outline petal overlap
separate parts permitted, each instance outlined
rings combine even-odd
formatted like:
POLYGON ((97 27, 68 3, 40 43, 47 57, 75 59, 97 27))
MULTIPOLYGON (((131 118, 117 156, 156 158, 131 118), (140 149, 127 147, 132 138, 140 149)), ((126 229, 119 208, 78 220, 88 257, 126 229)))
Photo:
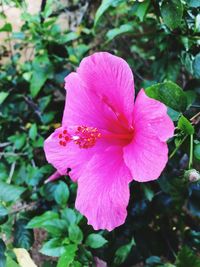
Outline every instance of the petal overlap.
POLYGON ((171 120, 167 114, 167 109, 165 105, 155 100, 148 97, 142 89, 138 95, 135 103, 134 112, 134 133, 133 138, 131 143, 124 147, 124 158, 125 162, 130 169, 134 180, 141 182, 145 182, 157 179, 160 175, 164 168, 168 160, 168 148, 166 142, 167 139, 173 136, 174 128, 173 124, 171 120))

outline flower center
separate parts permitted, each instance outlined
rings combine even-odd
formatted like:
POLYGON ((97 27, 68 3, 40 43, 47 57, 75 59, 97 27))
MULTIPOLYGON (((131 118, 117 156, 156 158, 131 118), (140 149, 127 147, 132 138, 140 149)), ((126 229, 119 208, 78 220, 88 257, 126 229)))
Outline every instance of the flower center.
POLYGON ((93 147, 96 143, 97 139, 101 138, 101 134, 97 128, 93 127, 80 126, 78 127, 77 127, 73 134, 71 134, 65 129, 58 135, 59 141, 60 146, 66 146, 68 142, 72 141, 76 144, 81 148, 89 148, 93 147))
POLYGON ((69 142, 73 142, 81 148, 87 149, 93 147, 96 143, 101 137, 111 141, 112 140, 120 140, 126 143, 130 142, 133 136, 133 129, 131 129, 125 133, 114 133, 102 131, 95 127, 79 126, 74 129, 69 131, 66 129, 64 129, 58 133, 58 141, 60 146, 65 147, 69 142))

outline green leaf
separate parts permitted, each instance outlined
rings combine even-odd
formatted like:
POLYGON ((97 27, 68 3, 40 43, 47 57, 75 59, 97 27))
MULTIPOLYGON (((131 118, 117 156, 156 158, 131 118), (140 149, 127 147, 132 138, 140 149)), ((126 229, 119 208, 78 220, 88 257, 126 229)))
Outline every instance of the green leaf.
POLYGON ((0 27, 0 32, 12 32, 12 25, 9 23, 5 23, 3 27, 1 29, 0 27))
POLYGON ((146 14, 148 10, 148 8, 150 4, 150 0, 146 0, 140 3, 136 2, 135 1, 133 8, 135 9, 134 14, 139 18, 141 22, 143 22, 146 14))
POLYGON ((26 227, 29 228, 38 228, 42 227, 45 222, 48 221, 55 219, 58 219, 58 214, 52 211, 48 211, 43 214, 39 216, 34 217, 27 225, 26 227))
POLYGON ((95 15, 94 23, 94 27, 96 27, 99 21, 99 20, 104 13, 109 9, 107 8, 114 7, 115 7, 124 2, 126 1, 124 0, 103 0, 95 15))
POLYGON ((6 261, 5 250, 6 252, 6 246, 3 240, 1 238, 0 241, 0 267, 5 267, 6 261))
MULTIPOLYGON (((193 56, 189 53, 184 51, 184 52, 181 53, 181 61, 183 65, 184 65, 186 69, 189 73, 193 74, 193 56)), ((187 51, 189 49, 188 44, 188 39, 183 38, 180 40, 182 40, 184 45, 186 48, 187 51)))
POLYGON ((200 143, 199 143, 195 145, 194 148, 194 155, 196 159, 200 160, 200 143))
POLYGON ((69 239, 75 243, 80 244, 83 239, 83 234, 80 228, 75 224, 71 224, 69 227, 68 231, 69 233, 69 239))
POLYGON ((32 124, 30 129, 29 130, 29 137, 34 141, 36 139, 37 133, 37 126, 34 122, 34 124, 32 124))
POLYGON ((46 18, 47 18, 52 14, 53 10, 53 0, 47 0, 45 6, 45 8, 43 12, 43 17, 46 18))
POLYGON ((185 93, 185 94, 187 98, 187 107, 189 108, 195 101, 197 96, 196 92, 191 90, 187 90, 185 93))
POLYGON ((13 143, 16 149, 20 149, 25 145, 26 139, 26 134, 24 133, 20 133, 22 134, 18 134, 10 136, 10 137, 7 139, 13 143))
POLYGON ((116 265, 120 265, 121 264, 125 261, 131 250, 134 245, 135 247, 135 242, 133 238, 131 241, 131 242, 126 245, 122 246, 119 248, 117 250, 115 254, 114 262, 116 265))
POLYGON ((42 223, 43 224, 39 227, 42 228, 43 228, 48 232, 55 236, 61 236, 62 234, 66 234, 67 232, 67 224, 64 220, 58 219, 50 219, 52 220, 48 220, 42 223))
POLYGON ((61 215, 62 219, 64 219, 68 225, 73 224, 75 223, 77 218, 76 219, 76 215, 75 211, 69 208, 65 208, 62 212, 61 215))
POLYGON ((194 32, 195 32, 199 33, 200 31, 200 14, 198 14, 195 19, 195 25, 194 32))
POLYGON ((183 14, 183 8, 182 4, 180 0, 166 0, 162 2, 161 9, 161 14, 164 22, 169 28, 173 30, 174 29, 180 26, 183 14))
POLYGON ((160 83, 153 85, 147 88, 146 89, 145 91, 148 96, 152 98, 156 99, 160 101, 169 107, 177 111, 185 111, 185 110, 187 106, 187 98, 183 90, 176 84, 170 81, 167 82, 161 83, 160 83))
POLYGON ((186 118, 182 115, 179 120, 178 123, 178 128, 186 134, 194 134, 194 128, 188 119, 186 118))
POLYGON ((79 35, 77 32, 70 32, 64 35, 61 35, 59 39, 58 38, 58 42, 61 44, 64 44, 74 40, 78 39, 79 35))
POLYGON ((195 255, 193 251, 189 248, 185 246, 179 252, 177 256, 176 263, 176 267, 200 267, 200 261, 199 257, 195 255))
POLYGON ((58 204, 62 206, 65 206, 68 200, 69 196, 69 190, 67 184, 62 181, 59 181, 59 182, 56 188, 55 193, 55 199, 58 204))
POLYGON ((29 229, 26 228, 27 222, 28 221, 24 219, 20 219, 16 221, 14 225, 14 231, 13 235, 14 239, 14 247, 19 248, 24 248, 27 250, 29 250, 32 245, 34 241, 33 231, 29 229))
POLYGON ((156 256, 152 256, 148 258, 147 258, 145 262, 147 264, 153 267, 153 266, 157 266, 158 264, 162 264, 162 262, 160 258, 161 257, 156 256))
POLYGON ((132 25, 127 23, 128 24, 124 24, 119 27, 120 28, 115 28, 108 31, 106 35, 106 36, 108 40, 109 41, 113 40, 116 37, 122 34, 131 32, 133 31, 133 27, 132 25))
POLYGON ((39 168, 35 166, 29 165, 27 163, 26 171, 26 175, 24 179, 27 184, 33 186, 39 185, 38 184, 42 178, 43 177, 43 173, 42 168, 39 168))
POLYGON ((9 94, 8 92, 0 92, 0 106, 2 104, 9 94))
POLYGON ((71 266, 71 263, 73 263, 76 253, 77 249, 78 249, 77 245, 73 244, 74 245, 70 245, 66 246, 66 250, 59 259, 58 263, 56 267, 67 267, 71 266))
POLYGON ((32 97, 36 97, 40 91, 42 87, 45 83, 48 78, 51 78, 52 72, 53 74, 53 67, 47 55, 36 56, 33 62, 33 72, 32 77, 30 83, 30 90, 32 97))
POLYGON ((143 184, 141 185, 144 192, 145 196, 148 201, 152 201, 153 197, 154 197, 154 193, 152 189, 147 185, 145 184, 143 184))
MULTIPOLYGON (((38 98, 39 108, 42 112, 46 109, 49 104, 51 100, 51 96, 50 95, 42 97, 39 99, 38 98)), ((64 80, 64 77, 61 78, 63 78, 62 81, 64 80)))
POLYGON ((73 262, 73 267, 82 267, 82 264, 80 262, 76 261, 73 262))
POLYGON ((173 109, 169 107, 168 106, 167 112, 170 117, 173 121, 178 121, 179 117, 180 117, 181 113, 176 111, 173 109))
POLYGON ((198 80, 200 77, 200 53, 198 53, 195 57, 195 58, 193 62, 193 69, 194 75, 198 80))
POLYGON ((105 245, 108 241, 103 237, 99 234, 91 234, 87 237, 86 242, 85 244, 90 247, 93 248, 99 248, 105 245))
POLYGON ((5 181, 8 177, 9 174, 8 173, 7 167, 5 166, 6 165, 0 162, 0 180, 4 180, 5 181))
POLYGON ((33 72, 32 77, 30 83, 31 83, 30 85, 30 89, 32 97, 38 96, 37 95, 48 78, 47 73, 46 73, 42 71, 38 70, 38 72, 36 71, 33 72))
POLYGON ((49 201, 51 201, 55 200, 54 193, 55 191, 57 186, 56 183, 46 183, 48 184, 44 184, 43 188, 41 189, 41 193, 43 197, 49 201))
POLYGON ((65 246, 62 245, 62 240, 61 240, 58 238, 53 238, 51 239, 44 244, 41 249, 40 252, 45 255, 55 257, 59 257, 64 253, 66 249, 65 250, 65 246))
POLYGON ((8 210, 2 205, 0 205, 0 225, 4 223, 8 220, 8 210))
POLYGON ((161 257, 155 256, 150 256, 150 257, 146 259, 145 263, 149 266, 153 266, 151 267, 156 266, 159 264, 162 264, 162 262, 160 258, 161 257))
POLYGON ((7 255, 6 262, 6 267, 20 267, 13 259, 8 256, 7 255))
POLYGON ((26 189, 23 187, 17 186, 15 185, 11 185, 0 181, 0 189, 1 187, 0 194, 0 201, 3 201, 8 202, 17 200, 26 189))
POLYGON ((49 124, 55 117, 55 112, 51 111, 53 112, 43 113, 42 118, 42 123, 45 124, 49 124))

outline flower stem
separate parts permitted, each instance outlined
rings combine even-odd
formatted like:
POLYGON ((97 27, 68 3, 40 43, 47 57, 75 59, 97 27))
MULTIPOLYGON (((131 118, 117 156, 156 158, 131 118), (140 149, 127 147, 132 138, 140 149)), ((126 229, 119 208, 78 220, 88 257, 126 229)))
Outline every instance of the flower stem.
POLYGON ((189 169, 192 167, 193 161, 193 134, 191 134, 190 137, 190 148, 189 163, 189 167, 188 165, 189 169))
POLYGON ((175 155, 179 148, 181 146, 188 136, 187 134, 180 142, 178 146, 173 150, 169 157, 170 160, 174 155, 175 155))

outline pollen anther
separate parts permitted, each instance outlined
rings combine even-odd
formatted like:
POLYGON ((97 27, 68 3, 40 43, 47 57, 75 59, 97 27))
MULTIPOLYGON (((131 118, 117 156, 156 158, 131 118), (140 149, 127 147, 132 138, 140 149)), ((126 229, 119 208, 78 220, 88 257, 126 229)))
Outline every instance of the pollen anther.
POLYGON ((78 145, 79 145, 80 148, 89 148, 93 147, 96 143, 97 139, 101 137, 101 134, 97 128, 93 127, 79 126, 78 128, 77 126, 77 131, 75 133, 76 139, 74 139, 74 143, 78 145))

